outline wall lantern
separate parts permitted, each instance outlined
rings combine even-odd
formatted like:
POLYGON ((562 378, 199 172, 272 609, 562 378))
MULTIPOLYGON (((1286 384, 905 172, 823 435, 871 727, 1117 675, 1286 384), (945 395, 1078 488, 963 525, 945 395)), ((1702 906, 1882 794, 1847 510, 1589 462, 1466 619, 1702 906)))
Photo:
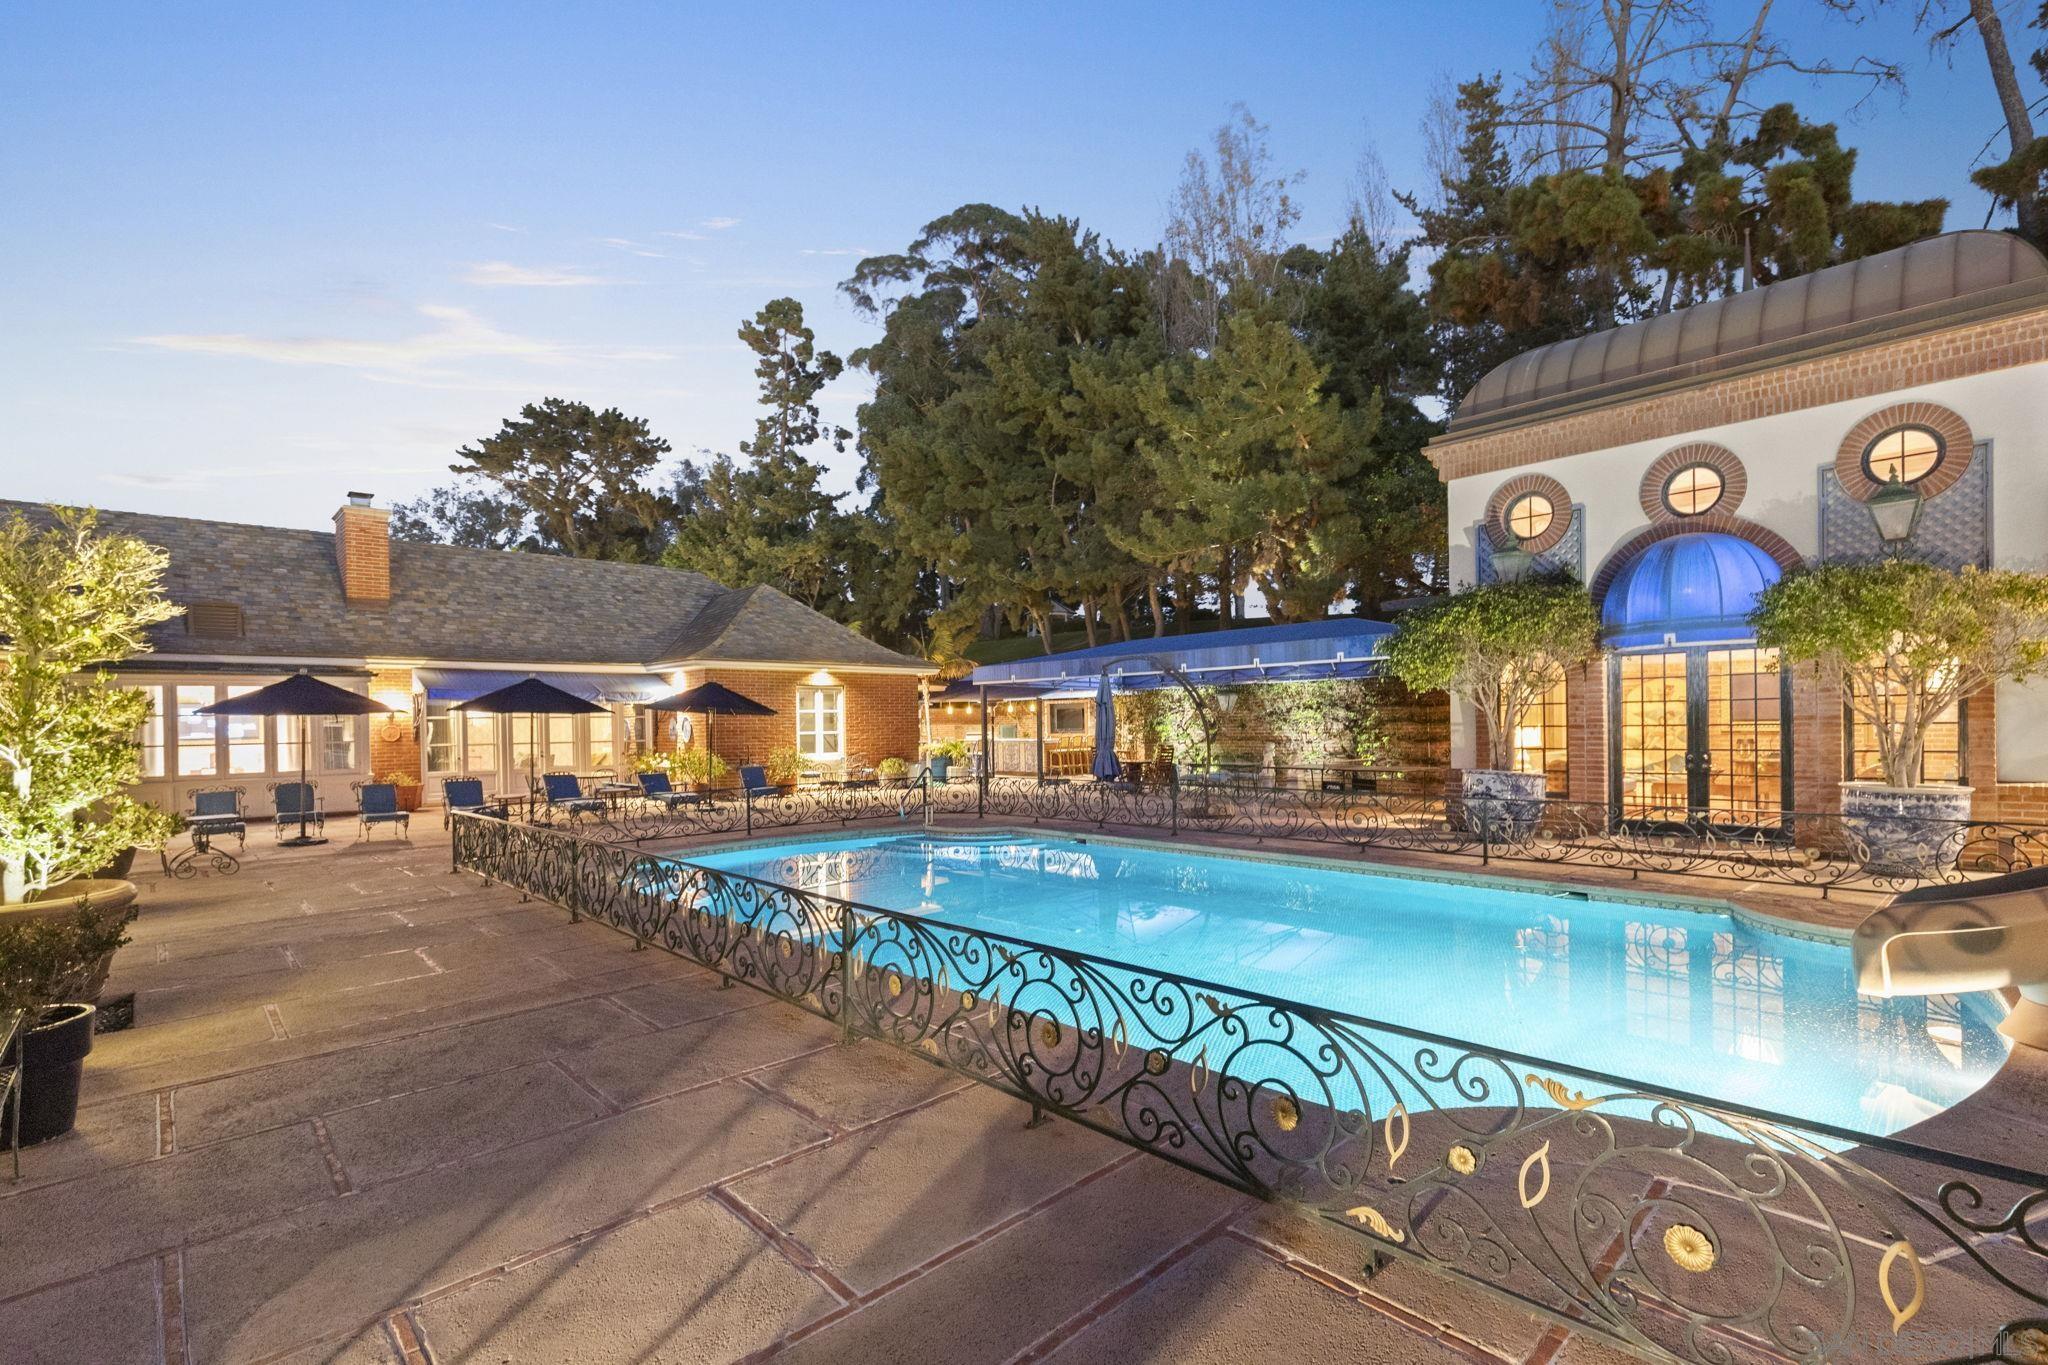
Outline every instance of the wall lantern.
POLYGON ((1496 581, 1512 582, 1520 579, 1534 562, 1534 556, 1524 548, 1524 541, 1510 531, 1508 544, 1504 547, 1494 549, 1491 562, 1496 581))
POLYGON ((1866 504, 1882 540, 1888 544, 1896 544, 1910 537, 1925 502, 1917 486, 1906 484, 1895 471, 1890 479, 1867 500, 1866 504))

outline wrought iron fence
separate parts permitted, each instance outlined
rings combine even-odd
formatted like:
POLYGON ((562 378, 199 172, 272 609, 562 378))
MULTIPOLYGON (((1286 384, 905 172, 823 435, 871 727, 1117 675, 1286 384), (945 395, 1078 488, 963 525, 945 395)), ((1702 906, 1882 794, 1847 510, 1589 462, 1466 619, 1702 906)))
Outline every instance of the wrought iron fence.
POLYGON ((564 826, 604 838, 642 843, 767 829, 946 816, 1130 827, 1254 839, 1284 839, 1507 862, 1709 878, 1830 892, 1839 888, 1887 894, 1930 882, 1951 882, 2048 863, 2048 826, 1997 821, 1942 821, 1910 816, 1915 852, 1901 853, 1894 842, 1866 837, 1885 817, 1797 811, 1713 813, 1681 808, 1629 807, 1551 799, 1492 803, 1491 809, 1453 797, 1261 784, 1228 777, 1148 782, 1061 781, 984 777, 957 784, 843 784, 760 793, 724 789, 671 805, 634 798, 609 803, 603 812, 566 818, 564 826))
POLYGON ((463 814, 454 820, 455 865, 602 922, 838 1023, 848 1037, 877 1039, 1260 1198, 1296 1205, 1369 1238, 1375 1254, 1406 1254, 1565 1324, 1658 1357, 1705 1362, 1780 1360, 2048 1361, 2048 1174, 1889 1138, 1875 1138, 1245 990, 804 891, 577 834, 463 814))

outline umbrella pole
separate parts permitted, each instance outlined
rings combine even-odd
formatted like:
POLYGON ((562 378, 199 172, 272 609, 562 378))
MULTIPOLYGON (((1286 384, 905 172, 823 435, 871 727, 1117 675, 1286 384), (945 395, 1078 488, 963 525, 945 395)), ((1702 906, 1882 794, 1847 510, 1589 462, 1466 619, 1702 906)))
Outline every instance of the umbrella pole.
POLYGON ((298 820, 300 827, 297 835, 284 841, 284 846, 291 847, 311 846, 327 842, 324 836, 317 838, 309 836, 307 832, 311 817, 311 795, 308 783, 309 746, 310 742, 308 717, 299 715, 299 745, 301 757, 299 792, 301 805, 298 820))

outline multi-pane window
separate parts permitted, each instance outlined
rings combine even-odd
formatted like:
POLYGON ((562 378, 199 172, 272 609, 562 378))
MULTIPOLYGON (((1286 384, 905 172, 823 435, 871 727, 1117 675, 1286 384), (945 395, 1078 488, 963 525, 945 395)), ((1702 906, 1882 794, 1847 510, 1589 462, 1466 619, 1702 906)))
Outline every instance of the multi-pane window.
MULTIPOLYGON (((221 719, 227 746, 227 772, 237 775, 261 774, 267 771, 267 755, 265 737, 265 718, 260 716, 229 716, 221 719)), ((237 697, 256 690, 254 686, 240 685, 224 688, 227 697, 237 697)))
MULTIPOLYGON (((1964 703, 1957 703, 1941 711, 1926 729, 1918 782, 1931 784, 1958 783, 1964 781, 1964 703)), ((1848 710, 1850 736, 1848 775, 1853 780, 1883 780, 1885 776, 1876 728, 1853 707, 1848 710)), ((1879 705, 1888 718, 1905 704, 1897 692, 1887 692, 1879 705)))
POLYGON ((1537 493, 1529 493, 1518 498, 1508 507, 1505 517, 1506 526, 1518 538, 1526 541, 1541 535, 1549 528, 1554 517, 1554 508, 1549 498, 1537 493))
POLYGON ((352 716, 329 716, 316 718, 321 765, 325 771, 346 771, 356 767, 358 720, 352 716))
POLYGON ((1076 735, 1085 733, 1088 703, 1082 702, 1053 702, 1048 705, 1048 730, 1052 735, 1076 735))
POLYGON ((551 715, 546 718, 547 740, 547 772, 572 772, 576 770, 576 717, 568 715, 551 715))
POLYGON ((149 703, 149 711, 138 730, 140 774, 143 778, 158 778, 165 775, 165 723, 160 688, 150 687, 139 690, 149 703))
POLYGON ((1927 476, 1941 463, 1944 453, 1942 443, 1933 432, 1923 427, 1909 426, 1892 429, 1875 438, 1866 449, 1863 459, 1865 471, 1873 482, 1882 484, 1896 478, 1905 483, 1912 484, 1927 476))
POLYGON ((425 766, 427 772, 433 774, 451 774, 457 771, 458 749, 454 715, 445 701, 428 701, 425 705, 423 717, 423 731, 425 766))
POLYGON ((198 714, 200 708, 211 705, 216 699, 214 686, 209 685, 188 685, 176 687, 177 773, 181 776, 213 776, 219 773, 217 746, 219 721, 215 718, 198 714))
POLYGON ((1692 464, 1677 470, 1665 484, 1664 500, 1671 511, 1680 516, 1704 515, 1720 502, 1725 486, 1723 477, 1719 470, 1708 464, 1692 464))
POLYGON ((1560 676, 1539 700, 1524 709, 1513 730, 1514 772, 1541 773, 1546 777, 1546 795, 1563 798, 1567 793, 1566 682, 1560 676))
POLYGON ((844 758, 843 713, 844 689, 833 687, 806 687, 797 690, 797 747, 800 758, 811 761, 838 761, 844 758))
POLYGON ((591 715, 588 719, 589 768, 594 771, 609 770, 614 766, 614 750, 613 745, 614 715, 608 710, 600 714, 591 715))
POLYGON ((463 721, 463 737, 465 752, 465 770, 473 774, 494 774, 498 767, 498 732, 497 717, 489 714, 464 712, 463 721))

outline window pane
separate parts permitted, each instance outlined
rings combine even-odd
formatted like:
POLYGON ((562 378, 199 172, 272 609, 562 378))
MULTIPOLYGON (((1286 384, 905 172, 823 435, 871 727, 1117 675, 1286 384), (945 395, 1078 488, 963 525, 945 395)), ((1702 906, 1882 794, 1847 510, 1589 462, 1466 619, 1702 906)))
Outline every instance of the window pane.
POLYGON ((1908 484, 1927 476, 1939 463, 1942 455, 1941 446, 1932 433, 1922 428, 1902 428, 1885 434, 1872 443, 1867 458, 1868 471, 1873 480, 1882 484, 1896 476, 1908 484))
POLYGON ((216 743, 219 722, 215 718, 197 715, 198 709, 211 704, 216 698, 213 686, 188 686, 177 687, 177 772, 186 776, 214 776, 219 770, 216 743))
POLYGON ((425 763, 428 772, 438 774, 456 772, 457 746, 453 715, 449 710, 448 703, 429 701, 426 705, 424 720, 425 763))
POLYGON ((1553 509, 1549 500, 1539 494, 1527 494, 1515 501, 1509 508, 1507 522, 1510 530, 1518 537, 1525 540, 1541 535, 1550 526, 1553 516, 1553 509))
POLYGON ((589 755, 589 767, 593 770, 610 769, 613 765, 613 738, 614 716, 609 712, 588 717, 589 755))
MULTIPOLYGON (((1963 703, 1943 710, 1928 727, 1925 735, 1919 781, 1926 783, 1959 783, 1963 781, 1962 726, 1963 703)), ((1854 780, 1882 781, 1884 777, 1882 754, 1876 728, 1852 706, 1849 775, 1854 780)), ((1881 703, 1881 713, 1890 718, 1902 704, 1895 691, 1881 703)))
POLYGON ((1711 509, 1720 499, 1723 488, 1723 480, 1719 471, 1708 465, 1693 465, 1680 470, 1671 479, 1666 492, 1667 501, 1672 510, 1681 515, 1698 515, 1711 509))
POLYGON ((822 761, 835 761, 843 757, 841 715, 843 692, 836 688, 803 688, 798 691, 797 738, 800 758, 822 761))
POLYGON ((1525 709, 1517 724, 1514 739, 1514 771, 1545 774, 1547 796, 1564 797, 1568 792, 1565 682, 1561 677, 1547 691, 1541 700, 1525 709))
POLYGON ((547 717, 545 723, 547 738, 547 771, 574 772, 578 766, 576 758, 576 739, 577 717, 565 715, 552 715, 547 717))
POLYGON ((463 720, 466 770, 473 773, 495 773, 498 766, 497 751, 498 738, 497 717, 487 714, 465 713, 463 720))
POLYGON ((346 771, 357 767, 357 720, 353 716, 318 717, 321 765, 324 771, 346 771))
MULTIPOLYGON (((222 724, 228 743, 228 771, 233 774, 262 774, 268 769, 265 741, 265 718, 258 716, 232 716, 223 718, 222 724)), ((225 688, 227 697, 241 696, 256 690, 252 685, 238 685, 225 688)))
POLYGON ((137 732, 137 740, 140 745, 140 775, 145 778, 163 777, 165 773, 165 722, 163 713, 161 689, 154 687, 136 689, 149 701, 150 711, 137 732))

